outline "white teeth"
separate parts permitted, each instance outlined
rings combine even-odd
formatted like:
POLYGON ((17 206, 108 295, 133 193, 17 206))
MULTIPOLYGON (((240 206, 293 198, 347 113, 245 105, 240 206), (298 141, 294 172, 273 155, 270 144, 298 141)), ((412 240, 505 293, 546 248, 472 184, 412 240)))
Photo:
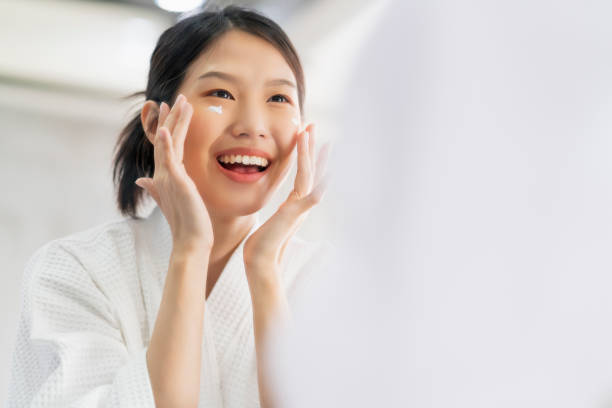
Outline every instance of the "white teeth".
POLYGON ((264 158, 256 156, 236 155, 224 155, 219 158, 219 160, 224 163, 241 163, 247 165, 255 165, 265 167, 269 164, 268 160, 264 158))

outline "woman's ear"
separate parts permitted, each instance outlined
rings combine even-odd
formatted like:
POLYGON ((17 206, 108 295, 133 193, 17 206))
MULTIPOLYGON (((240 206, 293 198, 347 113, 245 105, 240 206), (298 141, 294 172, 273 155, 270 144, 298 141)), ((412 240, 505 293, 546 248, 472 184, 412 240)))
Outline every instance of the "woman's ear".
POLYGON ((160 109, 159 111, 159 106, 156 102, 151 100, 147 100, 144 105, 141 111, 141 122, 145 133, 150 142, 153 144, 155 139, 155 135, 157 130, 157 125, 160 109))

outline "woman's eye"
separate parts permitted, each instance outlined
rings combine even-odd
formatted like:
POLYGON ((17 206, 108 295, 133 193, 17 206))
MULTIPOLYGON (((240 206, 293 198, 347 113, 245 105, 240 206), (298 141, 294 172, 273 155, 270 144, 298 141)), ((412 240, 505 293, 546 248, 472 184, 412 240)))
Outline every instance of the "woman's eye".
POLYGON ((208 95, 210 95, 226 99, 234 99, 232 95, 228 92, 224 90, 215 90, 208 95))
POLYGON ((285 102, 289 102, 288 98, 287 98, 283 95, 278 94, 273 96, 268 100, 275 102, 281 102, 279 103, 285 102))

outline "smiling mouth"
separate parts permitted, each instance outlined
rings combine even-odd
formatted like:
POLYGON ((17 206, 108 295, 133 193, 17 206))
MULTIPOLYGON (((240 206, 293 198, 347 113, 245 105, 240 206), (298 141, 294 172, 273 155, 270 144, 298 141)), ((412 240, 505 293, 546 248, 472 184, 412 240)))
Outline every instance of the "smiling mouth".
POLYGON ((258 163, 250 163, 249 160, 244 160, 243 162, 239 162, 234 159, 234 163, 230 162, 233 160, 228 160, 227 158, 217 157, 217 160, 222 167, 230 171, 238 173, 245 174, 263 172, 269 168, 271 163, 269 162, 265 163, 265 165, 262 165, 261 161, 258 163))

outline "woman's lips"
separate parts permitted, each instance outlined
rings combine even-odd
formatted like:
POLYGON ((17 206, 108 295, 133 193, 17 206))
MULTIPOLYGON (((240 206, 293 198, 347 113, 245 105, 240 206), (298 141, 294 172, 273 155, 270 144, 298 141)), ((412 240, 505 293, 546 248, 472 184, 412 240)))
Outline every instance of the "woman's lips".
POLYGON ((263 171, 259 171, 251 173, 244 173, 230 170, 225 168, 220 164, 218 160, 215 160, 217 166, 221 171, 224 174, 233 181, 243 183, 249 183, 254 182, 258 180, 264 176, 272 165, 268 165, 263 171))

